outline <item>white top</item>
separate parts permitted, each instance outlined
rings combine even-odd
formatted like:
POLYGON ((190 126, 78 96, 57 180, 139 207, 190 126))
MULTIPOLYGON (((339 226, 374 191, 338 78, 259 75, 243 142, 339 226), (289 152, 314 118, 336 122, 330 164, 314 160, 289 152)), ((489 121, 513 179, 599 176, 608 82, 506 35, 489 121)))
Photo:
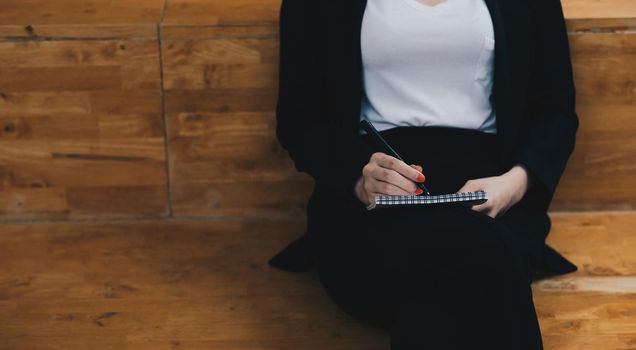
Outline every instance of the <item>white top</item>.
POLYGON ((496 117, 490 102, 494 59, 494 31, 489 11, 483 0, 449 0, 433 6, 426 5, 415 0, 367 0, 361 31, 361 43, 363 66, 363 83, 365 91, 360 118, 368 119, 379 131, 397 126, 443 126, 476 129, 490 133, 496 133, 496 117))

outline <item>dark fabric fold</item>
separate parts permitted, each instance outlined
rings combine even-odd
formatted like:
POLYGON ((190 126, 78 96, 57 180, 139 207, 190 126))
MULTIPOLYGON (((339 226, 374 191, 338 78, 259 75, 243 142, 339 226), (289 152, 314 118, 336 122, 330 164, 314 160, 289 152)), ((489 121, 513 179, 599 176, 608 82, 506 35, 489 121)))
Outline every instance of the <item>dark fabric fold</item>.
MULTIPOLYGON (((500 164, 496 157, 497 135, 486 134, 476 130, 440 127, 399 127, 381 131, 382 135, 409 164, 422 164, 427 180, 427 185, 433 194, 454 193, 469 179, 499 175, 506 171, 504 164, 500 164)), ((525 197, 497 219, 509 227, 528 254, 529 264, 534 279, 577 271, 577 266, 544 242, 551 228, 550 219, 546 211, 537 210, 535 206, 530 205, 531 198, 525 197)), ((354 194, 341 188, 320 184, 315 187, 307 206, 308 227, 306 232, 286 247, 269 261, 270 265, 288 271, 302 272, 318 267, 312 256, 314 236, 322 234, 333 234, 318 231, 320 220, 329 220, 325 208, 331 204, 325 202, 324 198, 330 198, 333 206, 356 211, 366 211, 364 204, 357 199, 354 194)), ((360 138, 366 142, 366 135, 360 138)))

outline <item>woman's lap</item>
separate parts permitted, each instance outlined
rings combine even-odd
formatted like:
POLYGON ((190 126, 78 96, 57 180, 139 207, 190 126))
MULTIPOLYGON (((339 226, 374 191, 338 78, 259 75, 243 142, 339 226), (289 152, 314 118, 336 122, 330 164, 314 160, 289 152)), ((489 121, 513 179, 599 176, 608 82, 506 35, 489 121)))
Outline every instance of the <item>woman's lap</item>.
MULTIPOLYGON (((354 215, 341 209, 336 211, 332 220, 322 222, 316 230, 315 245, 319 271, 325 281, 326 289, 340 288, 341 295, 351 294, 353 300, 364 291, 373 290, 372 296, 382 298, 373 304, 417 296, 408 293, 418 291, 417 283, 445 283, 456 282, 457 276, 462 275, 465 283, 470 279, 476 282, 510 272, 502 271, 514 265, 516 273, 529 284, 530 280, 527 260, 517 241, 513 239, 511 231, 499 221, 466 207, 414 208, 393 208, 354 215), (424 274, 420 279, 413 273, 424 274)), ((428 292, 435 292, 430 288, 423 288, 428 292)))
MULTIPOLYGON (((464 327, 462 332, 478 337, 487 337, 487 322, 500 325, 501 342, 511 344, 513 340, 501 338, 505 334, 521 339, 528 337, 527 344, 541 342, 531 297, 528 242, 537 242, 528 231, 520 232, 519 228, 532 223, 533 218, 520 204, 511 207, 505 217, 495 219, 466 207, 455 206, 435 207, 417 206, 379 209, 367 211, 362 204, 344 195, 321 189, 316 195, 311 223, 314 234, 314 256, 322 284, 332 299, 350 314, 385 328, 392 328, 405 306, 427 308, 444 305, 440 310, 449 310, 464 327), (472 322, 477 326, 467 327, 472 322)), ((422 165, 430 188, 441 193, 455 192, 468 179, 502 174, 495 156, 496 143, 492 136, 463 130, 428 128, 398 128, 381 133, 409 162, 422 165)))
POLYGON ((404 300, 441 300, 464 288, 473 288, 475 293, 480 293, 476 285, 487 283, 502 283, 501 279, 518 278, 529 283, 527 262, 517 241, 511 237, 512 233, 502 222, 466 207, 419 207, 391 208, 366 212, 352 208, 333 206, 331 214, 333 219, 321 223, 317 229, 316 252, 321 280, 327 292, 344 309, 355 315, 374 323, 389 325, 393 322, 394 313, 404 300))

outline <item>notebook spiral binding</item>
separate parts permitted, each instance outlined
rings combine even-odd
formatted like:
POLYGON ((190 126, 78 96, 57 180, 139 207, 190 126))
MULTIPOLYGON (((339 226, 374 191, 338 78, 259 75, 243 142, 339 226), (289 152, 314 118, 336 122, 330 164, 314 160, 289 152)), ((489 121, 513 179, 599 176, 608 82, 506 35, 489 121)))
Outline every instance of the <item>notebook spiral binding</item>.
POLYGON ((390 207, 394 207, 414 205, 439 204, 452 203, 460 203, 466 205, 474 205, 483 203, 487 201, 487 192, 480 190, 482 191, 451 193, 453 194, 431 195, 380 195, 375 197, 375 202, 370 204, 366 208, 369 210, 390 207))

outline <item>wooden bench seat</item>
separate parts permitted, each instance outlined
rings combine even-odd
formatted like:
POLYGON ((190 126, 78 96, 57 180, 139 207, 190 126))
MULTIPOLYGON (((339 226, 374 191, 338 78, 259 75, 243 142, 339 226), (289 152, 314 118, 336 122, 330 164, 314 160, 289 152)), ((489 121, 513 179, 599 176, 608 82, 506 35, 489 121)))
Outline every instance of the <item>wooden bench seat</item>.
MULTIPOLYGON (((324 293, 314 272, 299 274, 282 272, 267 265, 267 259, 305 227, 303 221, 276 221, 256 220, 238 221, 169 219, 171 220, 8 224, 2 226, 0 264, 0 336, 2 349, 72 349, 77 348, 108 349, 128 347, 138 349, 379 349, 387 350, 388 334, 351 318, 338 309, 324 293)), ((582 267, 575 273, 533 283, 534 298, 547 349, 627 349, 633 347, 636 334, 636 255, 629 253, 636 251, 636 212, 553 214, 554 231, 549 235, 549 242, 582 267)))
POLYGON ((535 303, 545 341, 546 349, 633 349, 636 333, 636 212, 590 212, 588 213, 567 213, 553 214, 553 229, 546 241, 579 266, 579 270, 573 273, 532 283, 535 303))

